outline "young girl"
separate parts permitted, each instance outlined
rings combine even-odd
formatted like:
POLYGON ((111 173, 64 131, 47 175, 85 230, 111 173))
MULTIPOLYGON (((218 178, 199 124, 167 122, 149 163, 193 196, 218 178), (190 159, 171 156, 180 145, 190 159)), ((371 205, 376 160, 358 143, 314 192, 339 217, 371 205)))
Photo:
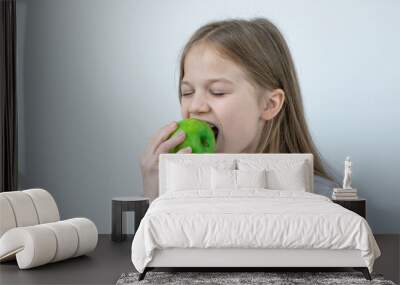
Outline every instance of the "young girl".
MULTIPOLYGON (((310 135, 305 119, 300 89, 293 61, 285 40, 277 27, 265 18, 256 18, 251 20, 233 19, 208 23, 196 31, 183 49, 180 64, 179 99, 183 119, 195 118, 210 122, 217 126, 219 130, 216 146, 216 153, 310 153, 314 155, 315 192, 328 195, 330 188, 339 185, 327 172, 310 135)), ((158 196, 158 158, 160 153, 167 153, 185 139, 185 134, 171 138, 169 137, 177 127, 176 121, 158 130, 150 141, 147 148, 141 157, 141 168, 143 179, 144 195, 152 201, 158 196)), ((191 153, 190 148, 181 150, 177 153, 191 153)))

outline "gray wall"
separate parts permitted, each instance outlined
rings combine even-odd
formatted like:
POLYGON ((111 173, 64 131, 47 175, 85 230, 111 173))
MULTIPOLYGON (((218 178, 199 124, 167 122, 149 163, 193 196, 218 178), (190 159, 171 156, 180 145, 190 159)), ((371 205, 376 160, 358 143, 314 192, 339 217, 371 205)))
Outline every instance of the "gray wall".
POLYGON ((400 233, 400 193, 398 184, 400 132, 399 124, 400 64, 400 40, 398 35, 400 2, 396 1, 302 1, 229 1, 229 4, 212 1, 139 1, 73 0, 69 1, 41 0, 17 0, 18 32, 18 80, 20 189, 42 187, 51 192, 57 201, 63 219, 82 216, 92 219, 98 227, 100 233, 110 233, 111 197, 126 195, 142 195, 142 183, 139 165, 139 158, 149 139, 161 126, 180 118, 179 103, 177 96, 178 58, 180 50, 193 31, 208 21, 231 17, 265 16, 277 24, 287 39, 298 70, 308 124, 320 152, 341 179, 344 159, 348 154, 353 159, 353 186, 359 189, 360 196, 367 198, 367 218, 375 233, 400 233))

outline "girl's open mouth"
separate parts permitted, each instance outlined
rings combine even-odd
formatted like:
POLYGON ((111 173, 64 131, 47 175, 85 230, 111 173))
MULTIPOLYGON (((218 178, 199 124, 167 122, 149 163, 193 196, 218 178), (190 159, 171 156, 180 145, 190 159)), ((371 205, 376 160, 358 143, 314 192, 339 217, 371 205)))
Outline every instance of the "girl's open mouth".
POLYGON ((219 131, 219 130, 217 126, 213 125, 213 124, 208 122, 208 123, 212 130, 214 134, 215 140, 216 142, 218 137, 219 131))
POLYGON ((214 131, 215 140, 217 141, 218 136, 219 132, 218 128, 214 126, 213 128, 212 126, 213 133, 214 131))

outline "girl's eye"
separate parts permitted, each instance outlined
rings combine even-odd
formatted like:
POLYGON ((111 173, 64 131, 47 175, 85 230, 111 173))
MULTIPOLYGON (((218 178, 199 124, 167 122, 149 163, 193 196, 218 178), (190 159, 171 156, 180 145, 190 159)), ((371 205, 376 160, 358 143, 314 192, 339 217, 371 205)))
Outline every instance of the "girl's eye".
POLYGON ((182 96, 185 96, 190 95, 194 92, 185 92, 187 93, 182 93, 182 96))
MULTIPOLYGON (((226 94, 227 93, 219 92, 211 92, 212 95, 218 96, 222 96, 226 94)), ((186 96, 191 95, 195 92, 192 91, 188 91, 190 92, 184 92, 183 91, 182 96, 186 96)))
POLYGON ((210 92, 214 95, 218 96, 222 96, 226 93, 218 92, 210 92))

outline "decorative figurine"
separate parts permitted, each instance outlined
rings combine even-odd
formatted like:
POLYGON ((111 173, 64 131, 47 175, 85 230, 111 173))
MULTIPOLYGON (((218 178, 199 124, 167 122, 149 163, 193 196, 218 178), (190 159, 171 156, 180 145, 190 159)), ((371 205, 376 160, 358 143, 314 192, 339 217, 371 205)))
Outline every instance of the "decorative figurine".
POLYGON ((357 200, 358 198, 357 190, 356 188, 352 188, 351 184, 352 182, 352 163, 349 156, 347 156, 344 165, 345 166, 344 171, 344 175, 343 184, 342 188, 333 188, 332 199, 335 200, 357 200))
POLYGON ((352 163, 349 156, 347 156, 345 162, 344 176, 343 183, 343 189, 354 189, 351 187, 352 177, 352 163))

